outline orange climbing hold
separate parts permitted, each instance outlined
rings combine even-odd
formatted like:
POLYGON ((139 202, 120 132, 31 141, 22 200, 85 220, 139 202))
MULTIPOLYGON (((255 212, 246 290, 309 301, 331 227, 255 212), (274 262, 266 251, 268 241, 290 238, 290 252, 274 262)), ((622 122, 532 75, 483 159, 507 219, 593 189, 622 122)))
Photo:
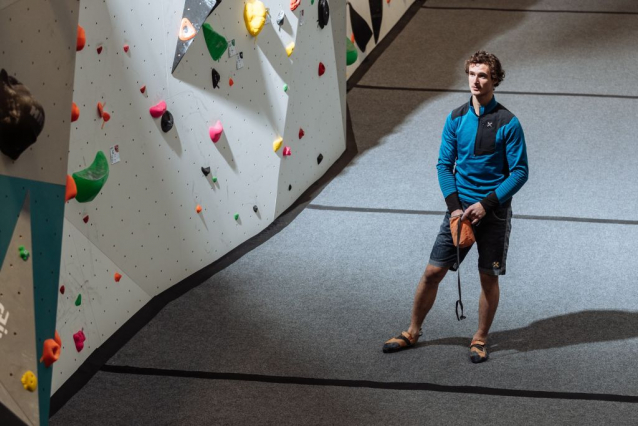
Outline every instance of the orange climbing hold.
POLYGON ((77 186, 74 179, 69 175, 67 173, 66 183, 66 187, 65 202, 67 202, 72 199, 76 197, 77 193, 77 186))
POLYGON ((145 93, 146 89, 146 85, 144 85, 140 88, 140 92, 143 94, 145 93))
POLYGON ((114 275, 114 278, 115 282, 119 282, 121 280, 122 276, 122 275, 116 272, 114 275))
POLYGON ((291 0, 290 6, 290 10, 293 11, 297 9, 300 4, 300 0, 291 0))
POLYGON ((58 360, 61 352, 61 340, 59 335, 56 330, 54 339, 46 339, 43 345, 43 353, 40 362, 44 362, 46 368, 58 360))
POLYGON ((79 24, 78 26, 77 36, 76 47, 76 51, 80 51, 85 47, 86 41, 86 35, 84 30, 79 24))
POLYGON ((196 212, 199 213, 203 210, 202 209, 201 205, 198 204, 196 207, 196 212))
POLYGON ((179 40, 186 41, 190 40, 196 36, 197 32, 191 22, 188 18, 184 17, 181 22, 179 36, 179 40))
POLYGON ((71 120, 73 122, 77 121, 80 115, 80 111, 78 106, 73 101, 72 105, 72 109, 71 120))
POLYGON ((98 102, 97 105, 97 109, 99 117, 102 118, 103 114, 103 104, 100 102, 98 102))

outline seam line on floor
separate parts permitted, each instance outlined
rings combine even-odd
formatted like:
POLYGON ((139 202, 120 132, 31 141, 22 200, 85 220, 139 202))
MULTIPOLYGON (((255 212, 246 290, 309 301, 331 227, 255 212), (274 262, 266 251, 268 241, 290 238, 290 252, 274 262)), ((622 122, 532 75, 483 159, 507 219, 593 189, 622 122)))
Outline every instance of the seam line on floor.
MULTIPOLYGON (((638 99, 638 96, 626 95, 585 94, 573 93, 543 92, 526 92, 504 91, 495 91, 495 94, 523 95, 542 96, 557 96, 580 97, 608 98, 623 99, 630 99, 634 100, 638 99)), ((380 90, 414 91, 427 92, 459 93, 464 93, 469 94, 469 89, 444 89, 422 88, 398 87, 363 85, 357 84, 352 87, 353 88, 380 90)))
MULTIPOLYGON (((315 210, 371 213, 400 214, 415 215, 432 215, 436 216, 445 215, 445 211, 412 210, 406 209, 365 208, 359 207, 327 206, 327 205, 309 204, 306 208, 315 210)), ((511 217, 517 219, 552 221, 577 222, 611 224, 624 225, 638 225, 638 220, 623 220, 605 219, 551 216, 520 215, 515 214, 511 217)))
POLYGON ((438 9, 443 10, 473 10, 490 11, 513 12, 529 12, 536 13, 534 12, 547 13, 564 13, 587 14, 600 14, 623 15, 638 15, 638 12, 620 11, 590 11, 568 10, 554 10, 532 9, 521 9, 499 8, 466 7, 438 6, 429 6, 425 5, 420 8, 434 10, 438 9))
POLYGON ((200 371, 191 371, 111 365, 104 365, 101 370, 108 373, 154 376, 216 380, 225 380, 320 386, 329 386, 355 388, 365 388, 395 390, 428 391, 514 397, 598 401, 632 403, 638 403, 638 396, 611 394, 522 390, 473 386, 457 386, 443 385, 421 382, 385 382, 361 380, 326 379, 283 376, 274 376, 254 374, 206 372, 200 371))

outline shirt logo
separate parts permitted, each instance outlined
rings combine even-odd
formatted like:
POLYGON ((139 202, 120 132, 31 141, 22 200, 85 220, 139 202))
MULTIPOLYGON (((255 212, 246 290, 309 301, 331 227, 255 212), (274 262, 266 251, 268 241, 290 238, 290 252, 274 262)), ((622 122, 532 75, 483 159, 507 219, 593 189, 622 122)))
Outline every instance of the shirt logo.
POLYGON ((493 126, 493 122, 489 122, 488 120, 486 127, 488 128, 492 128, 493 126))

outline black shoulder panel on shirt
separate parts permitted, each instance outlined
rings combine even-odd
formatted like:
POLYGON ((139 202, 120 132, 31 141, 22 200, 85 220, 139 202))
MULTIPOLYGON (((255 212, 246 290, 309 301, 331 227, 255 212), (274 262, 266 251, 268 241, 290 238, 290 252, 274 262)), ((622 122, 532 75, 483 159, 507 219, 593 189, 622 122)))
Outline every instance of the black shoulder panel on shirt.
POLYGON ((459 117, 463 116, 468 113, 469 107, 469 102, 466 102, 465 104, 453 110, 451 114, 451 119, 453 120, 459 117))
POLYGON ((496 120, 498 124, 497 129, 506 125, 515 117, 508 109, 499 103, 489 114, 493 116, 496 120))

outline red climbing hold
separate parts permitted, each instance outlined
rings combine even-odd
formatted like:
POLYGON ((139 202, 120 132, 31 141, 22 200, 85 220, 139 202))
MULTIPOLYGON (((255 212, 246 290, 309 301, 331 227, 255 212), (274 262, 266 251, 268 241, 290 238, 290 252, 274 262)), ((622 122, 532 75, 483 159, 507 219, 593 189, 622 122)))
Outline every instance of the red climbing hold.
POLYGON ((122 276, 122 275, 116 272, 114 275, 114 279, 117 283, 118 282, 121 280, 122 276))
POLYGON ((283 154, 285 156, 290 156, 291 154, 291 148, 289 146, 285 146, 287 147, 284 147, 283 154))
POLYGON ((300 127, 299 134, 299 139, 301 139, 305 134, 304 130, 301 128, 300 127))
POLYGON ((127 44, 126 43, 123 47, 124 52, 127 53, 129 50, 129 45, 127 44))
POLYGON ((110 115, 108 112, 103 112, 102 117, 104 121, 104 122, 108 122, 109 121, 111 116, 110 115))
POLYGON ((64 285, 60 287, 60 293, 63 294, 65 293, 65 287, 64 285))
POLYGON ((88 223, 89 219, 89 216, 88 215, 83 218, 84 223, 88 223))
POLYGON ((323 63, 321 61, 319 64, 318 72, 319 76, 322 76, 325 72, 325 67, 323 63))
POLYGON ((231 88, 234 84, 234 82, 232 78, 229 78, 229 86, 231 86, 231 88))
POLYGON ((71 121, 73 122, 77 121, 80 115, 80 111, 77 105, 73 102, 72 104, 72 108, 71 121))
POLYGON ((162 101, 157 104, 151 107, 150 109, 150 113, 152 117, 157 118, 161 117, 164 113, 165 112, 167 107, 165 101, 162 101))
POLYGON ((97 53, 100 54, 101 54, 103 47, 104 46, 98 46, 97 49, 97 53))
POLYGON ((146 89, 146 85, 144 85, 140 88, 140 92, 143 94, 145 93, 146 89))
POLYGON ((77 193, 77 186, 74 179, 71 176, 67 174, 66 183, 65 202, 67 202, 72 199, 76 197, 77 193))
POLYGON ((86 37, 84 29, 79 25, 78 26, 77 36, 76 47, 76 51, 81 51, 85 46, 86 41, 86 37))
POLYGON ((103 115, 103 104, 100 102, 98 102, 97 107, 98 114, 101 119, 103 115))
POLYGON ((297 9, 300 4, 300 0, 291 0, 290 6, 290 10, 293 11, 297 9))

